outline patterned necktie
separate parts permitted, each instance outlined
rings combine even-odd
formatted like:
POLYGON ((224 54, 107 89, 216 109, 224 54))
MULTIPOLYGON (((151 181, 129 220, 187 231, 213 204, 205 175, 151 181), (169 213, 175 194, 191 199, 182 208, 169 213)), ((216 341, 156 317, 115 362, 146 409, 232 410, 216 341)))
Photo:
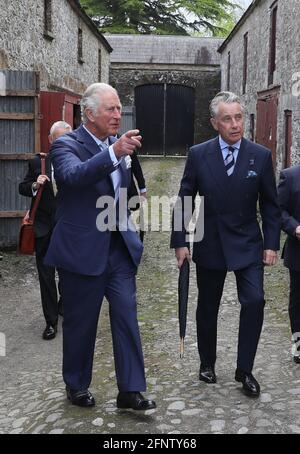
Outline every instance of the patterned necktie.
POLYGON ((229 146, 228 149, 228 153, 224 161, 226 171, 228 176, 230 176, 233 174, 235 162, 233 152, 234 154, 235 149, 234 148, 229 146))
MULTIPOLYGON (((115 203, 117 202, 119 197, 119 193, 121 182, 121 176, 118 167, 114 171, 110 173, 110 177, 112 182, 115 194, 115 203)), ((107 147, 108 149, 109 145, 109 144, 105 142, 103 142, 99 144, 100 150, 102 151, 107 147)))

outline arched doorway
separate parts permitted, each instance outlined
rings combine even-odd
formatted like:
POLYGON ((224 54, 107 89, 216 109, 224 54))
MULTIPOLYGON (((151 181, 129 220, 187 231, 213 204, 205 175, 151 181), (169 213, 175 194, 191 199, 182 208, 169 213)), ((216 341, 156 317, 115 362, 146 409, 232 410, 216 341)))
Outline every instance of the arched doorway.
POLYGON ((151 84, 135 87, 135 93, 136 119, 136 125, 143 137, 143 144, 140 154, 163 155, 185 155, 189 147, 193 144, 194 138, 194 124, 195 102, 195 96, 193 88, 181 85, 169 84, 151 84))

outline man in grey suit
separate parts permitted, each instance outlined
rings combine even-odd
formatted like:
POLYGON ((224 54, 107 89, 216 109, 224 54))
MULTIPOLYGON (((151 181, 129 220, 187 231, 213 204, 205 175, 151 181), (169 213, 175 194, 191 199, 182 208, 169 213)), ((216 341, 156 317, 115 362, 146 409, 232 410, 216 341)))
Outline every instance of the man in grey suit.
POLYGON ((294 358, 295 363, 300 364, 300 165, 283 170, 280 175, 280 180, 278 188, 279 200, 281 211, 281 223, 282 229, 288 236, 283 251, 284 265, 289 269, 290 279, 289 312, 291 331, 296 347, 294 358))

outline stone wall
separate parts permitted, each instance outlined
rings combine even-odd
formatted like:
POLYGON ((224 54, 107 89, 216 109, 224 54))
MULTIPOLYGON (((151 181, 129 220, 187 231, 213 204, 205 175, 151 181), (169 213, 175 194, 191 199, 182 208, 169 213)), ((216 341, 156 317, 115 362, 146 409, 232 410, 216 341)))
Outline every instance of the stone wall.
POLYGON ((222 89, 227 89, 227 71, 228 51, 231 55, 231 62, 230 89, 241 95, 243 82, 243 35, 248 32, 248 72, 246 94, 242 96, 247 111, 246 132, 248 136, 250 131, 249 118, 250 114, 256 115, 257 93, 280 85, 280 92, 278 108, 277 147, 277 171, 282 170, 285 150, 285 110, 293 111, 292 124, 292 134, 293 138, 291 154, 292 165, 300 162, 300 47, 299 20, 299 0, 278 0, 277 31, 277 50, 276 67, 273 84, 269 87, 268 80, 270 22, 270 7, 274 4, 274 0, 257 0, 253 10, 239 27, 223 48, 221 61, 222 77, 222 89))
POLYGON ((154 68, 150 66, 146 67, 130 68, 127 64, 126 68, 122 68, 122 65, 116 65, 112 64, 110 74, 110 82, 118 90, 122 104, 127 106, 131 106, 135 104, 134 93, 137 86, 157 83, 178 84, 194 88, 195 90, 195 125, 194 142, 199 143, 212 138, 215 134, 210 124, 209 117, 209 103, 220 87, 220 70, 216 68, 212 70, 191 69, 176 67, 162 67, 158 66, 154 68))
POLYGON ((215 133, 209 122, 209 102, 220 89, 221 78, 220 69, 220 56, 217 51, 222 42, 222 39, 210 38, 195 38, 182 36, 132 35, 108 35, 104 35, 114 50, 111 55, 110 83, 118 90, 123 105, 131 106, 135 104, 134 94, 136 87, 146 84, 178 84, 195 88, 195 109, 194 142, 197 143, 205 141, 213 137, 215 133))
POLYGON ((41 90, 49 90, 58 88, 69 90, 76 93, 81 94, 88 85, 98 81, 98 50, 101 49, 101 81, 108 82, 109 78, 109 66, 110 60, 109 45, 105 45, 106 40, 98 34, 96 30, 88 26, 86 22, 76 10, 76 1, 52 0, 52 28, 53 40, 44 36, 44 0, 16 0, 12 2, 0 0, 0 69, 21 70, 32 70, 39 71, 41 76, 41 90), (78 26, 83 30, 83 63, 78 62, 77 46, 78 26))

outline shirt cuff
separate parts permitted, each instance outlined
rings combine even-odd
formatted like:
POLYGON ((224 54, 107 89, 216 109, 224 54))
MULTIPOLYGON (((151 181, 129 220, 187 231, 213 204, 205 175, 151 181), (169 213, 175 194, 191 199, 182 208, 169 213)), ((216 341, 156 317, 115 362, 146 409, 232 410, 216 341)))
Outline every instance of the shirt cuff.
POLYGON ((143 188, 139 190, 140 192, 140 194, 147 192, 147 189, 145 188, 143 188))
POLYGON ((38 190, 34 190, 33 187, 34 182, 31 187, 33 197, 35 197, 37 194, 38 190))
POLYGON ((117 167, 119 164, 120 160, 118 160, 115 154, 113 149, 113 145, 112 145, 110 146, 109 147, 109 151, 110 157, 113 163, 114 167, 117 167))

